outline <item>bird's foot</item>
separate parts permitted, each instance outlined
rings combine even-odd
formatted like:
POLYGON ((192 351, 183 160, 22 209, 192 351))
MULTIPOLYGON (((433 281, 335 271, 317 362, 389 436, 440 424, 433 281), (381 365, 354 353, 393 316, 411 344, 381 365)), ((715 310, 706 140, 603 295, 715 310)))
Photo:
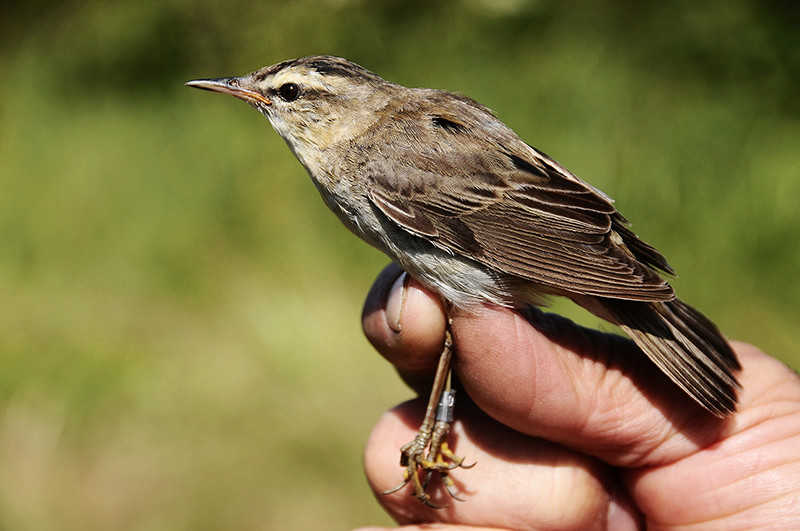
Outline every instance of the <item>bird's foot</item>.
POLYGON ((464 501, 456 494, 456 485, 448 472, 456 468, 471 468, 474 464, 464 465, 464 458, 456 455, 449 447, 445 439, 449 432, 450 422, 438 420, 432 430, 421 429, 415 439, 402 447, 400 464, 405 467, 402 481, 398 486, 383 493, 388 494, 398 491, 408 484, 412 484, 414 496, 420 501, 431 508, 442 508, 448 506, 433 504, 427 490, 431 478, 434 473, 438 474, 442 483, 450 496, 457 501, 464 501))

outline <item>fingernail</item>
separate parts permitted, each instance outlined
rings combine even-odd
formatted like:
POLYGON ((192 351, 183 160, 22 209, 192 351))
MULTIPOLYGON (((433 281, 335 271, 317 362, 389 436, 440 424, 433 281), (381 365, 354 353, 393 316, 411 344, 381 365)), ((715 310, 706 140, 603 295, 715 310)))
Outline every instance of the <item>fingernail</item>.
POLYGON ((407 273, 403 271, 398 277, 392 285, 385 306, 385 312, 388 326, 397 333, 401 332, 401 326, 400 321, 406 294, 406 288, 409 277, 407 273))

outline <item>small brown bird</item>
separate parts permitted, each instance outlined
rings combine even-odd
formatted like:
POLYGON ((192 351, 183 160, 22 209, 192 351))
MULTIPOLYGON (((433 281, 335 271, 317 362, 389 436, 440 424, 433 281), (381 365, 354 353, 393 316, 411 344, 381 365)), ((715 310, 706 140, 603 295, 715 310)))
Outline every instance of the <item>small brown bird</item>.
MULTIPOLYGON (((546 295, 566 296, 598 316, 620 326, 667 376, 710 413, 723 418, 735 411, 739 361, 714 323, 678 298, 661 273, 674 274, 661 253, 637 237, 609 198, 546 155, 525 143, 487 108, 466 97, 438 90, 398 86, 343 58, 315 56, 277 63, 242 77, 196 80, 186 85, 234 95, 263 113, 306 169, 328 206, 352 232, 380 250, 451 305, 466 310, 485 303, 517 308, 540 304, 546 295)), ((404 484, 412 482, 416 497, 431 505, 418 471, 439 471, 449 491, 453 485, 446 472, 463 464, 446 446, 453 398, 448 386, 452 343, 448 330, 427 413, 418 437, 403 448, 404 484)))

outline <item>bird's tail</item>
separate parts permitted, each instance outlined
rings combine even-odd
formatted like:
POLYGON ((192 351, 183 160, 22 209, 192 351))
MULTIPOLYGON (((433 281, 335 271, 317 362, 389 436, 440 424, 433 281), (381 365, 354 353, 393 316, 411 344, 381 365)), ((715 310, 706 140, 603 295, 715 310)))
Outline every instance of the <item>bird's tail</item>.
POLYGON ((665 302, 642 302, 603 298, 598 300, 610 319, 621 327, 662 371, 698 403, 716 416, 727 417, 735 411, 738 390, 740 386, 735 373, 741 368, 736 356, 716 325, 698 311, 678 299, 665 302))

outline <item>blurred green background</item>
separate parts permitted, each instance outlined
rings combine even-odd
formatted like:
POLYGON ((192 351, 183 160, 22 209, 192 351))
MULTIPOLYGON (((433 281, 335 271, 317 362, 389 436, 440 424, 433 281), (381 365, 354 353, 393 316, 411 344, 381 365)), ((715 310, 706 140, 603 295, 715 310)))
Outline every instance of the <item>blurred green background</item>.
MULTIPOLYGON (((339 529, 388 521, 372 498, 361 473, 361 449, 375 420, 386 409, 411 395, 360 334, 361 300, 386 259, 348 234, 322 204, 303 170, 264 118, 238 101, 182 87, 187 79, 241 74, 284 59, 318 53, 343 55, 398 83, 461 91, 489 106, 525 139, 611 195, 642 237, 663 251, 682 276, 674 282, 681 296, 707 313, 732 337, 752 342, 797 368, 800 306, 800 12, 793 1, 570 2, 510 0, 273 2, 160 0, 31 2, 4 2, 0 7, 0 474, 0 527, 4 529, 339 529)), ((583 322, 594 323, 568 304, 555 307, 583 322)))

